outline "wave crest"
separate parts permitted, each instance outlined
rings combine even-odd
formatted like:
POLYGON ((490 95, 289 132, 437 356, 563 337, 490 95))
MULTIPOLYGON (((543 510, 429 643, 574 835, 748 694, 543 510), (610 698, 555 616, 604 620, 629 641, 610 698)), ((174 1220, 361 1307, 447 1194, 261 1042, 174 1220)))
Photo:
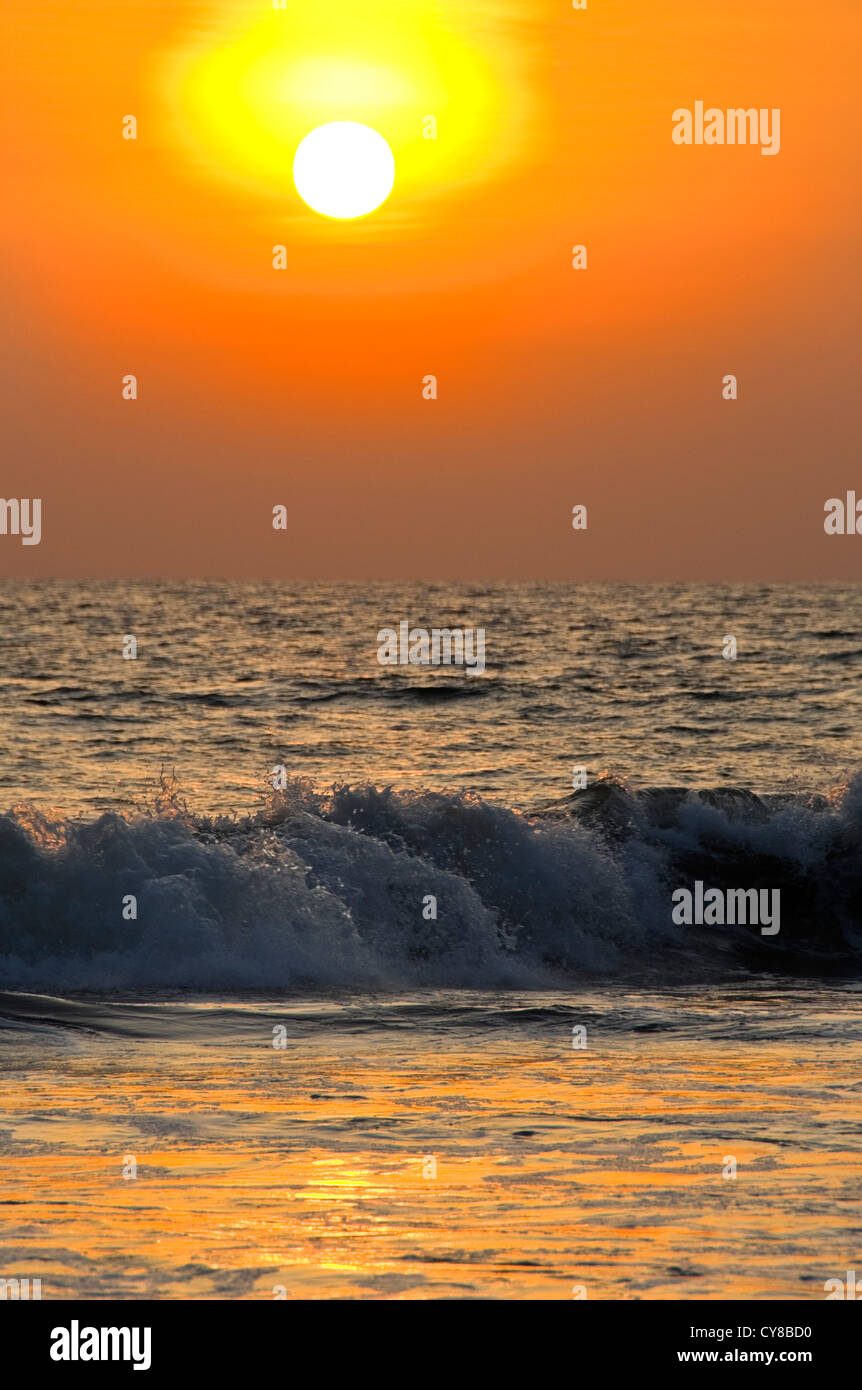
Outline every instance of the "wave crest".
POLYGON ((760 797, 741 789, 632 788, 609 778, 531 815, 493 805, 469 794, 416 793, 342 784, 322 793, 297 778, 257 815, 237 820, 197 818, 175 806, 127 819, 111 813, 86 822, 47 819, 21 807, 0 818, 0 981, 5 988, 53 990, 302 990, 307 988, 490 987, 559 985, 580 975, 610 972, 694 972, 725 967, 804 971, 856 971, 862 944, 862 773, 832 797, 760 797), (781 888, 781 935, 767 940, 749 928, 681 928, 672 923, 670 894, 699 878, 710 887, 781 888), (131 894, 137 901, 137 918, 123 917, 123 903, 131 894))

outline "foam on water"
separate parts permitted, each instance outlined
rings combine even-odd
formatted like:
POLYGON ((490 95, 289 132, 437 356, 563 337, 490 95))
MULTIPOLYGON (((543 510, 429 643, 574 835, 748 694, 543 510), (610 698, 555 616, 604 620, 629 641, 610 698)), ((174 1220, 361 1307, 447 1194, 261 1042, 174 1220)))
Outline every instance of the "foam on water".
POLYGON ((470 796, 341 786, 324 793, 297 779, 260 814, 237 820, 212 820, 174 812, 129 818, 110 813, 90 821, 60 821, 22 810, 0 818, 0 987, 51 991, 179 989, 203 990, 548 986, 599 973, 663 971, 668 979, 716 968, 787 970, 805 974, 857 970, 862 944, 862 773, 835 798, 759 798, 743 791, 630 790, 610 779, 530 816, 470 796), (671 892, 699 880, 712 887, 781 889, 781 934, 767 939, 750 927, 679 927, 671 920, 671 892), (137 898, 137 919, 124 920, 121 903, 131 893, 137 898), (437 900, 437 920, 426 920, 422 906, 430 894, 437 900))

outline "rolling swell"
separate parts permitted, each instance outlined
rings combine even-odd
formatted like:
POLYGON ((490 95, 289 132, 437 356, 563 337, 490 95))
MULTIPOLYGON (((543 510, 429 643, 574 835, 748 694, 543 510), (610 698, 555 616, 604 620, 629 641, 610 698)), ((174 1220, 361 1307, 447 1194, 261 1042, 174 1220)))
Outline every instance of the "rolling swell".
POLYGON ((416 793, 340 785, 323 794, 300 780, 275 797, 264 813, 238 820, 213 820, 180 814, 56 822, 22 810, 0 817, 0 988, 64 991, 352 988, 559 986, 581 977, 613 973, 651 981, 725 970, 791 971, 798 974, 858 973, 862 941, 862 779, 859 773, 835 798, 761 797, 740 789, 655 788, 637 793, 610 778, 527 816, 466 794, 416 793), (671 892, 701 879, 708 887, 781 889, 781 933, 768 939, 751 927, 679 927, 671 921, 671 892), (123 918, 123 899, 137 898, 137 918, 123 918), (437 900, 437 920, 422 915, 429 894, 437 900))

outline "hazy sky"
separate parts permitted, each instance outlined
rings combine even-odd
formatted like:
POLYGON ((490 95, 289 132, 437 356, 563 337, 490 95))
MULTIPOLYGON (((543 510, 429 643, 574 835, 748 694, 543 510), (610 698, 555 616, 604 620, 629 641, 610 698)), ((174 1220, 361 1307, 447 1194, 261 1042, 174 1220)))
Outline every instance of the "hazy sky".
POLYGON ((286 11, 251 2, 7 0, 3 12, 3 141, 7 151, 2 239, 4 445, 0 497, 42 497, 42 544, 0 536, 0 574, 457 578, 854 578, 862 572, 862 537, 826 537, 823 502, 862 484, 858 445, 860 278, 858 268, 860 104, 856 91, 861 12, 857 0, 592 1, 580 12, 560 0, 291 0, 286 11), (329 120, 360 120, 383 133, 396 155, 396 187, 380 211, 356 222, 322 219, 299 199, 291 178, 293 151, 306 131, 329 120), (758 146, 678 146, 671 140, 673 110, 702 101, 717 108, 781 108, 781 151, 765 157, 758 146), (573 504, 588 506, 588 531, 571 530, 573 504), (737 375, 739 400, 722 400, 722 378, 737 375), (287 506, 287 532, 271 529, 274 505, 287 506), (122 399, 123 376, 137 376, 139 399, 122 399), (587 246, 588 269, 572 269, 573 245, 587 246), (425 375, 438 377, 438 400, 422 399, 425 375), (123 117, 137 117, 137 140, 122 139, 123 117), (273 246, 285 246, 287 269, 273 269, 273 246), (422 138, 427 116, 437 118, 437 140, 422 138))

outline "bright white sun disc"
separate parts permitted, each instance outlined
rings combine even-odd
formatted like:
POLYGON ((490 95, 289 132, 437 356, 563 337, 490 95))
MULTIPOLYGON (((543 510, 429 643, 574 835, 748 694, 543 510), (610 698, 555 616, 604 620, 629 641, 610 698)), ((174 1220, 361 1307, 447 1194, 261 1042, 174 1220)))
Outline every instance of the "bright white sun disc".
POLYGON ((348 219, 365 215, 381 206, 394 186, 395 164, 392 152, 386 140, 375 130, 361 123, 340 121, 326 124, 313 129, 299 144, 294 160, 293 175, 297 191, 305 202, 317 212, 333 218, 348 219))

